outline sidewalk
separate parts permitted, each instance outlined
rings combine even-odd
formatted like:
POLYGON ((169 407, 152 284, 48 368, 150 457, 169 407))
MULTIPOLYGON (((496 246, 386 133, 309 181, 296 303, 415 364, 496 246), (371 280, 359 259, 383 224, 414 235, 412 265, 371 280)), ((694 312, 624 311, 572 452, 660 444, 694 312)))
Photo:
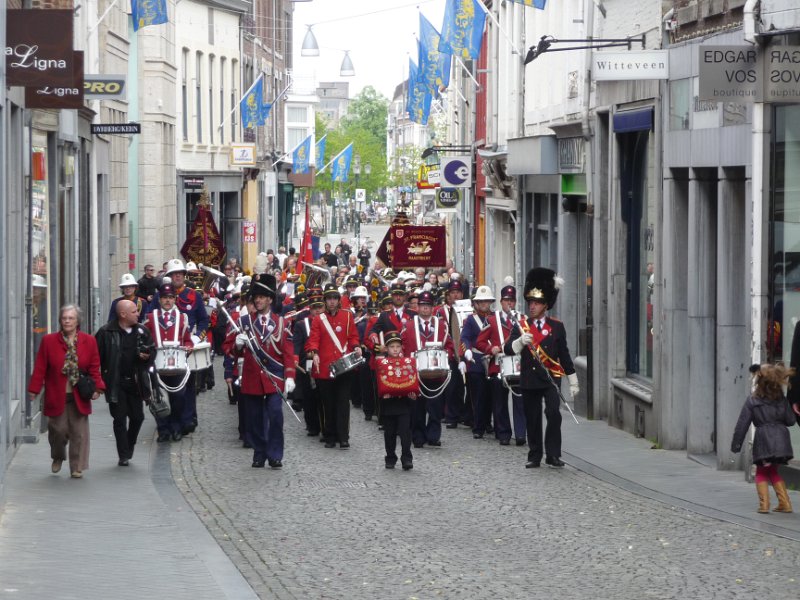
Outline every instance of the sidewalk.
MULTIPOLYGON (((651 449, 652 443, 610 426, 604 421, 589 421, 579 416, 580 425, 576 425, 567 412, 562 410, 563 460, 571 466, 634 493, 721 520, 794 540, 800 541, 800 492, 789 491, 795 514, 760 514, 756 512, 758 500, 754 484, 745 482, 743 471, 724 471, 700 464, 688 458, 685 450, 673 451, 651 449)), ((771 510, 778 504, 771 489, 771 510)))
POLYGON ((6 507, 0 514, 0 598, 29 599, 140 599, 146 597, 195 600, 253 599, 257 596, 187 504, 173 482, 170 470, 170 444, 154 444, 154 420, 148 413, 130 467, 118 467, 110 414, 104 401, 98 400, 90 417, 91 442, 90 467, 81 480, 70 479, 66 461, 59 475, 51 474, 47 433, 43 434, 38 444, 23 444, 12 461, 7 477, 6 507))

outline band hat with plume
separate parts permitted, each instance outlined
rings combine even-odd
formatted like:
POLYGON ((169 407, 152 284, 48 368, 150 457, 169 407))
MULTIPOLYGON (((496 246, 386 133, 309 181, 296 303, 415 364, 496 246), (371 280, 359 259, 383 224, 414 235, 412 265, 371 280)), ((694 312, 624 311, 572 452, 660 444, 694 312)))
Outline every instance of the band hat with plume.
POLYGON ((552 270, 542 267, 537 267, 528 271, 525 282, 523 295, 526 300, 543 300, 547 305, 548 309, 553 307, 557 299, 559 291, 565 281, 552 270))

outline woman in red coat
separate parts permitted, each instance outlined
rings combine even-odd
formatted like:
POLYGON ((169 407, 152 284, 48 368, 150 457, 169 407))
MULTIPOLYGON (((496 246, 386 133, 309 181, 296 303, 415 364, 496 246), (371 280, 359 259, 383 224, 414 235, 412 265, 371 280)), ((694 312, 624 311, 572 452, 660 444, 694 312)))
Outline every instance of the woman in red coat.
POLYGON ((105 388, 101 375, 98 348, 94 336, 79 331, 81 313, 77 305, 66 305, 60 309, 60 331, 44 336, 38 351, 29 385, 29 395, 32 401, 45 388, 43 415, 48 416, 48 437, 51 448, 52 472, 57 474, 67 456, 66 449, 69 441, 69 461, 71 477, 81 479, 83 470, 88 469, 89 437, 88 416, 92 411, 91 400, 96 399, 105 388), (74 387, 82 373, 87 373, 95 382, 96 390, 90 398, 82 398, 74 387))

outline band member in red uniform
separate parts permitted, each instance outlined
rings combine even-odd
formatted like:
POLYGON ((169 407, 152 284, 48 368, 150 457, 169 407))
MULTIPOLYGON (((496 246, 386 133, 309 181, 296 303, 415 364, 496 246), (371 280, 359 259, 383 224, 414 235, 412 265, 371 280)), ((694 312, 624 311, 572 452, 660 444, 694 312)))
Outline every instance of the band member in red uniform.
POLYGON ((349 448, 350 395, 352 388, 353 371, 348 371, 336 377, 331 373, 331 366, 333 362, 352 352, 358 357, 362 356, 357 329, 351 311, 340 309, 340 294, 335 284, 326 284, 324 291, 325 311, 313 319, 310 334, 304 349, 312 358, 313 363, 312 374, 319 388, 323 406, 323 431, 326 448, 333 448, 338 440, 341 448, 349 448))
MULTIPOLYGON (((374 391, 372 383, 372 377, 368 362, 357 368, 356 377, 353 378, 354 384, 352 392, 353 407, 362 407, 365 415, 365 420, 371 420, 374 413, 374 391)), ((369 360, 369 356, 366 350, 366 337, 369 318, 367 307, 368 292, 365 286, 358 286, 350 293, 351 305, 350 310, 354 316, 354 321, 358 330, 360 344, 367 360, 369 360)))
MULTIPOLYGON (((458 361, 456 356, 451 362, 451 379, 445 391, 445 416, 446 428, 451 429, 457 428, 459 420, 468 423, 472 422, 470 407, 465 402, 465 388, 464 375, 466 371, 466 365, 458 361)), ((459 328, 459 324, 453 305, 455 301, 463 299, 464 285, 460 279, 453 279, 446 286, 444 293, 444 303, 435 308, 434 314, 444 320, 450 329, 450 334, 453 338, 460 330, 454 332, 453 327, 459 328)))
POLYGON ((318 387, 312 377, 312 361, 305 351, 305 344, 310 334, 312 321, 325 308, 321 290, 317 294, 313 289, 308 291, 306 298, 302 302, 296 297, 295 305, 307 304, 308 310, 303 313, 306 317, 295 321, 293 328, 293 337, 294 351, 298 361, 297 390, 300 394, 305 422, 308 436, 313 437, 319 436, 321 432, 321 406, 318 387))
MULTIPOLYGON (((501 369, 497 359, 504 355, 503 347, 515 325, 515 321, 511 313, 516 303, 516 291, 513 285, 506 285, 501 291, 501 310, 496 311, 488 316, 488 325, 479 333, 475 346, 480 351, 490 358, 488 363, 489 393, 495 426, 495 436, 499 441, 500 445, 509 445, 512 432, 508 406, 508 390, 503 383, 501 369)), ((523 417, 521 435, 524 444, 524 419, 523 417)), ((515 426, 517 417, 515 410, 515 426)))
MULTIPOLYGON (((449 369, 449 362, 454 356, 454 348, 447 324, 438 317, 432 316, 434 299, 430 292, 424 291, 418 295, 419 314, 411 319, 402 333, 403 352, 405 356, 413 357, 415 352, 423 349, 428 344, 439 344, 447 353, 447 361, 442 367, 449 369)), ((430 446, 441 446, 441 425, 444 408, 444 378, 423 380, 426 388, 439 391, 434 395, 425 392, 433 397, 425 398, 422 393, 412 408, 412 435, 414 446, 420 449, 426 443, 430 446)))
MULTIPOLYGON (((188 316, 177 309, 176 304, 176 290, 172 284, 162 284, 158 291, 159 308, 148 314, 145 324, 156 344, 157 351, 170 345, 177 345, 186 349, 189 353, 193 347, 189 325, 188 316)), ((157 442, 165 442, 169 440, 178 441, 182 438, 182 433, 184 425, 184 407, 188 389, 193 386, 191 379, 179 390, 168 393, 171 411, 169 416, 164 418, 156 418, 158 433, 157 442)), ((164 383, 171 388, 177 388, 183 377, 179 375, 159 375, 164 383)))
POLYGON ((479 333, 486 327, 491 306, 495 299, 489 287, 482 285, 477 288, 473 301, 474 313, 465 319, 461 333, 461 353, 467 365, 467 383, 472 404, 473 420, 473 438, 482 439, 485 433, 490 432, 491 428, 490 422, 492 416, 490 395, 488 381, 483 359, 485 355, 476 346, 479 333))
POLYGON ((397 331, 401 333, 406 324, 417 314, 405 308, 405 302, 407 295, 406 287, 401 283, 394 283, 391 288, 392 310, 383 312, 379 316, 377 321, 370 331, 369 334, 374 344, 377 340, 377 336, 381 333, 387 333, 390 331, 397 331))
POLYGON ((559 468, 565 466, 561 459, 561 421, 559 388, 562 377, 567 376, 573 397, 579 392, 579 382, 567 344, 565 327, 561 321, 548 317, 545 312, 555 304, 562 281, 552 270, 544 268, 533 268, 527 274, 523 293, 528 305, 529 318, 520 318, 520 327, 514 329, 504 346, 505 355, 521 355, 521 370, 520 379, 526 418, 529 449, 526 468, 539 468, 544 451, 548 466, 559 468), (544 449, 542 445, 542 401, 544 399, 547 422, 544 439, 544 449), (551 374, 549 378, 545 369, 551 374))
POLYGON ((276 297, 276 281, 274 275, 263 273, 255 276, 250 285, 249 295, 253 303, 254 311, 240 317, 239 322, 241 333, 229 332, 224 345, 226 352, 244 357, 241 386, 241 402, 245 403, 247 415, 246 420, 250 442, 254 449, 252 467, 257 468, 265 467, 265 461, 274 469, 281 468, 284 448, 283 417, 282 399, 278 391, 292 392, 295 387, 295 359, 290 333, 283 318, 272 311, 272 304, 276 297))
MULTIPOLYGON (((383 406, 382 410, 384 423, 385 465, 386 469, 394 469, 397 461, 396 446, 398 436, 401 442, 401 463, 403 470, 411 470, 413 466, 413 456, 411 450, 411 444, 412 440, 410 422, 413 406, 417 402, 415 394, 396 393, 382 395, 378 400, 383 406)), ((402 343, 400 334, 394 330, 385 334, 385 341, 387 349, 387 355, 389 359, 397 359, 403 357, 402 343)), ((380 374, 390 379, 399 375, 395 369, 391 369, 388 364, 378 364, 377 368, 381 371, 386 370, 380 374)), ((379 359, 379 362, 389 362, 385 359, 379 359)))

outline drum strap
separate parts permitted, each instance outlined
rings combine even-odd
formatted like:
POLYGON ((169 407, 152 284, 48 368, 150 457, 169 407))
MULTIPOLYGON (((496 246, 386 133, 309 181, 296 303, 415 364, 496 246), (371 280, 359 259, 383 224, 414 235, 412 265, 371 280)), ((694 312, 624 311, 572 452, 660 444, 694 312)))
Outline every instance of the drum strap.
POLYGON ((331 326, 326 314, 322 313, 320 316, 322 322, 336 347, 342 354, 346 353, 344 348, 341 342, 331 326))
MULTIPOLYGON (((160 317, 162 313, 161 309, 156 309, 153 314, 154 316, 154 326, 156 341, 156 345, 158 348, 162 347, 162 340, 160 330, 160 317)), ((175 344, 179 344, 179 333, 181 313, 179 311, 174 326, 173 334, 174 338, 173 340, 175 344)))
POLYGON ((505 341, 502 324, 501 313, 500 311, 496 311, 495 315, 496 317, 496 321, 501 348, 505 345, 505 341))
MULTIPOLYGON (((417 349, 421 350, 423 347, 420 336, 420 327, 421 321, 418 315, 414 316, 415 327, 416 343, 417 349)), ((439 319, 435 317, 431 317, 430 319, 433 323, 434 329, 434 333, 433 342, 438 342, 438 333, 439 319)))

